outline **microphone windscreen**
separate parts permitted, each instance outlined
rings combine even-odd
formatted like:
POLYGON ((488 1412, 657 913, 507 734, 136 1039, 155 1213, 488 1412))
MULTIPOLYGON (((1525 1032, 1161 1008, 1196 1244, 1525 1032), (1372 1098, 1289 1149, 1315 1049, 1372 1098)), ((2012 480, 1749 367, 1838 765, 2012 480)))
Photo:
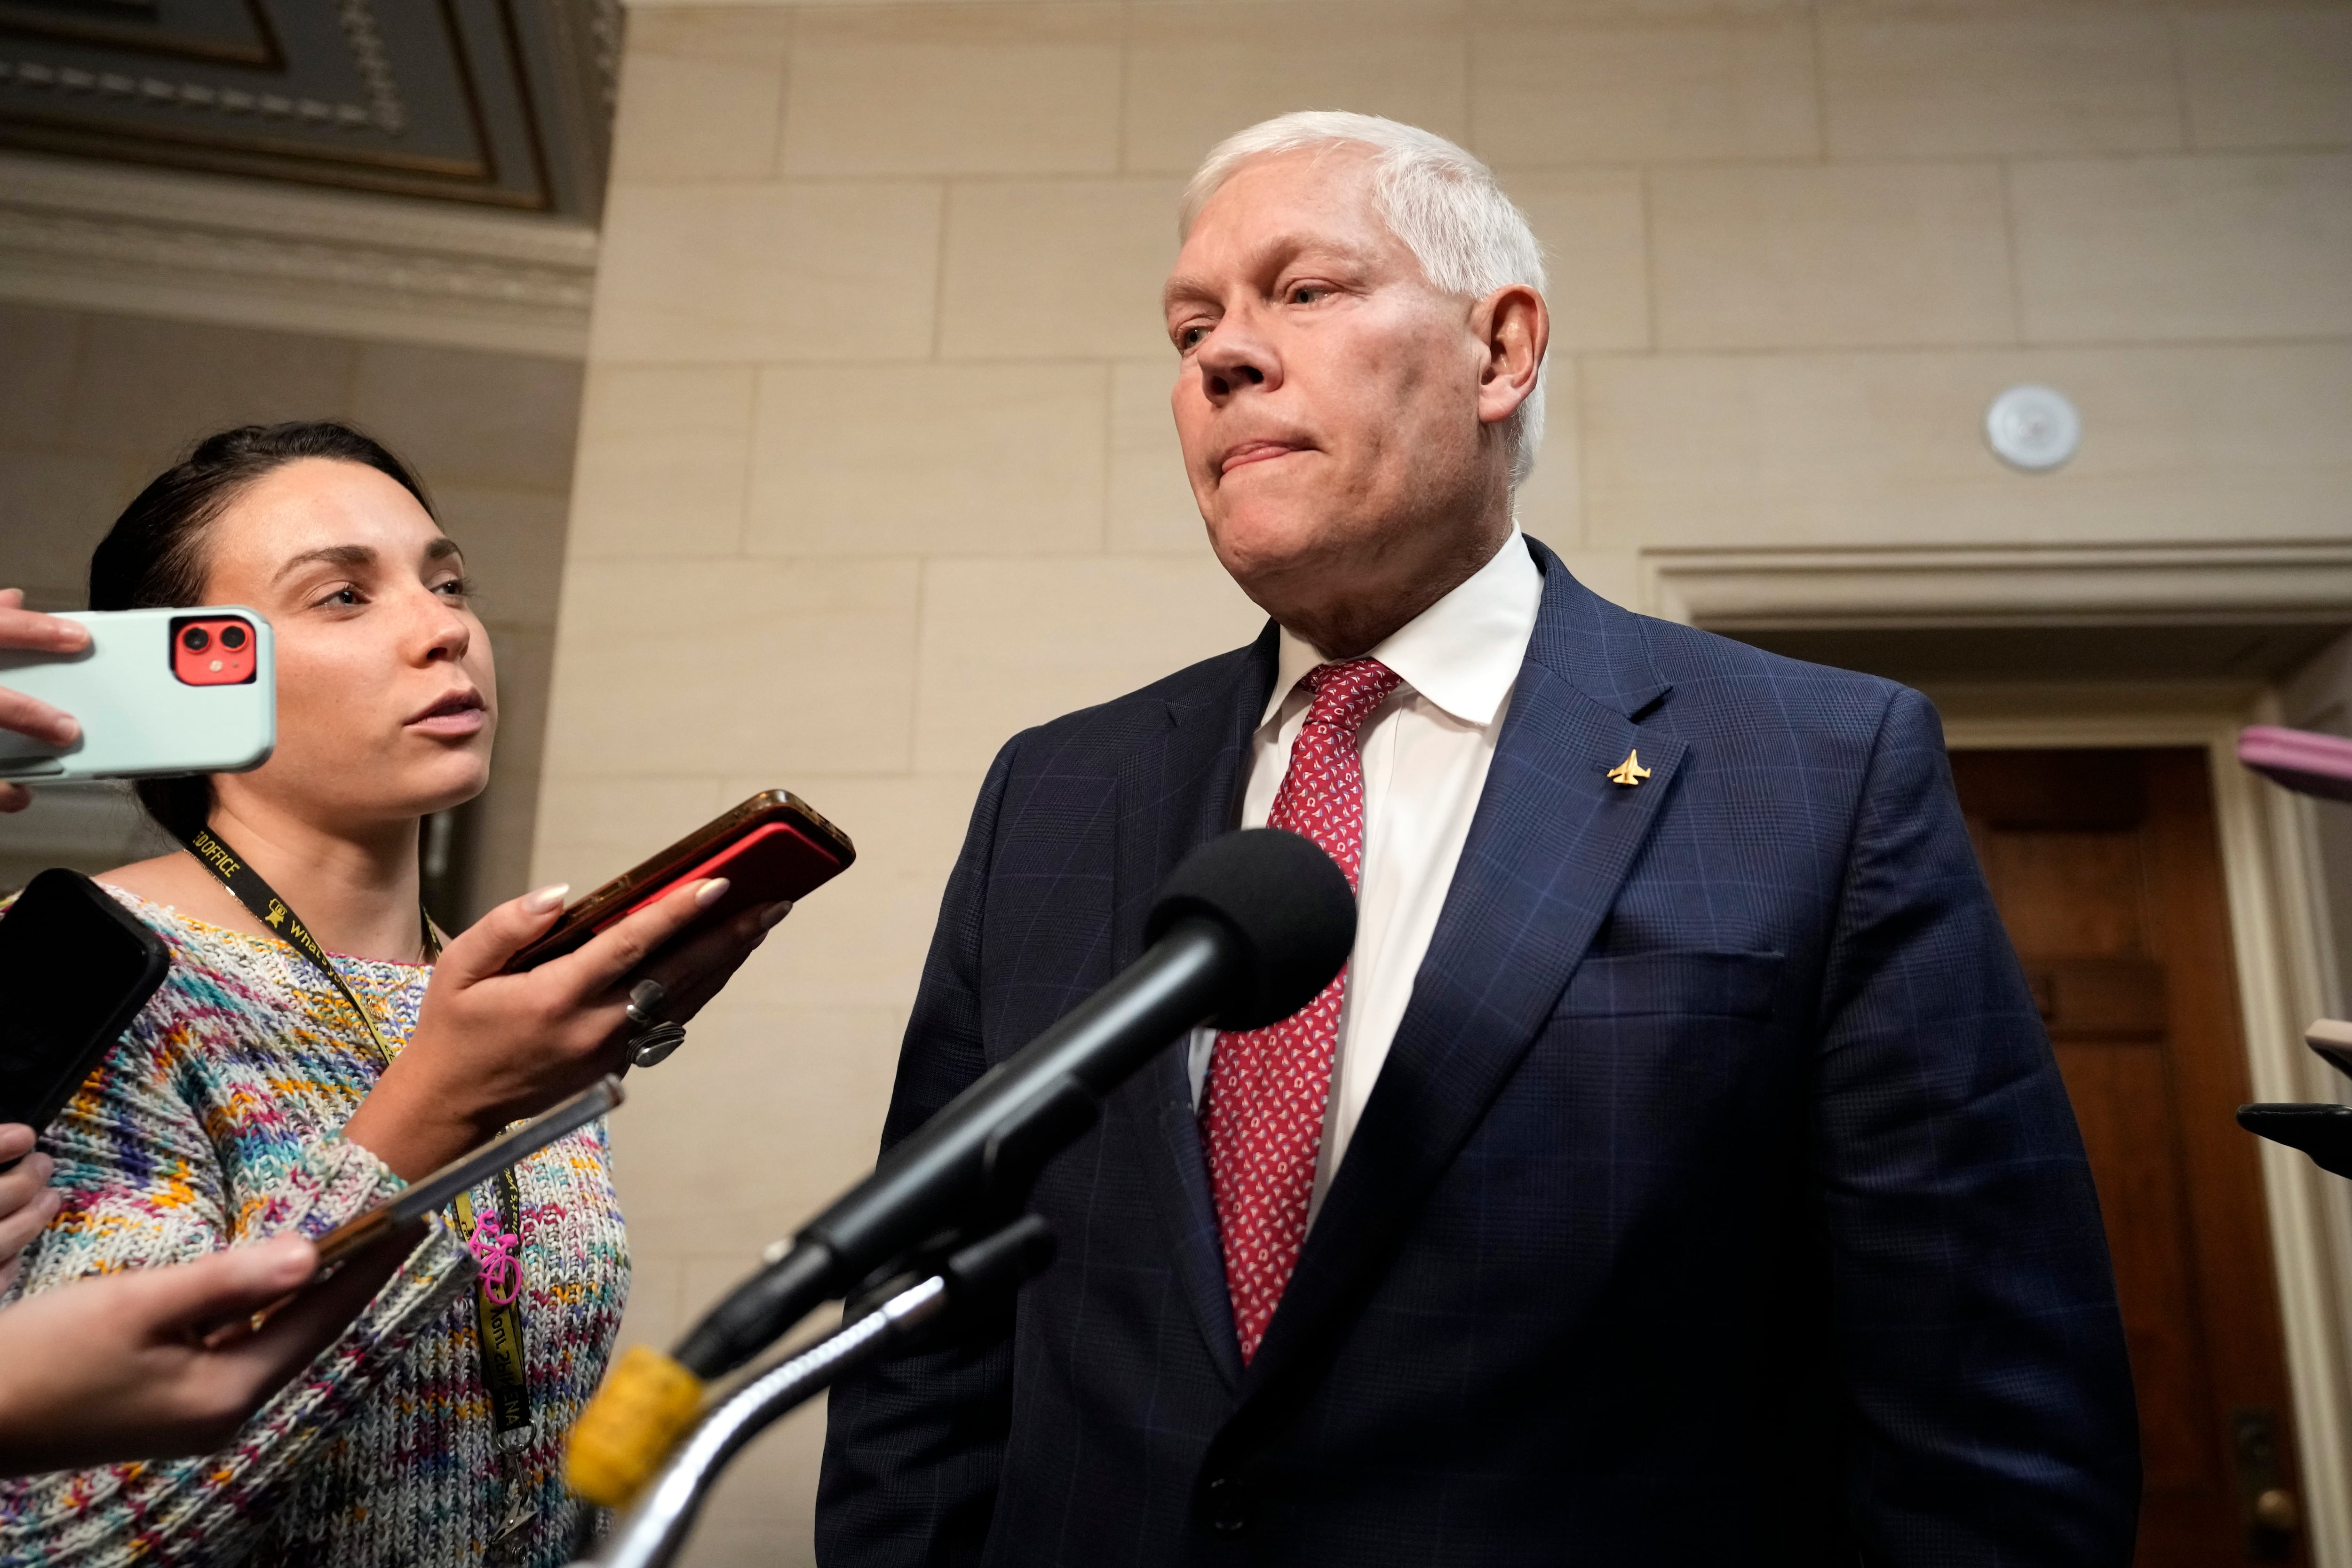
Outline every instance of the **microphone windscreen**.
POLYGON ((1147 937, 1155 941, 1181 918, 1204 916, 1219 923, 1238 939, 1251 973, 1214 1020, 1221 1029, 1257 1029, 1289 1017, 1315 998, 1347 960, 1356 934, 1356 900, 1344 873, 1321 848, 1301 835, 1277 829, 1244 829, 1210 840, 1178 866, 1154 904, 1147 927, 1147 937))

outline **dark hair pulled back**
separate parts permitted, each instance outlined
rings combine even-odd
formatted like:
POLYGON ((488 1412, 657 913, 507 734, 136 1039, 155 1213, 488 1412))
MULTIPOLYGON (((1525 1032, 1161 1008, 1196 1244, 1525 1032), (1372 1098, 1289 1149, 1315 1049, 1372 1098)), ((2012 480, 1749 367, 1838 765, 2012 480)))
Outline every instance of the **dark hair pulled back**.
MULTIPOLYGON (((208 526, 247 488, 278 467, 308 457, 352 462, 375 469, 403 486, 431 515, 431 504, 416 476, 401 460, 372 437, 339 421, 315 421, 239 426, 205 437, 144 488, 121 513, 92 555, 89 578, 89 608, 97 611, 194 606, 202 602, 208 567, 204 543, 208 526)), ((184 838, 205 824, 212 806, 212 782, 205 776, 138 780, 135 792, 146 811, 175 837, 184 838)))

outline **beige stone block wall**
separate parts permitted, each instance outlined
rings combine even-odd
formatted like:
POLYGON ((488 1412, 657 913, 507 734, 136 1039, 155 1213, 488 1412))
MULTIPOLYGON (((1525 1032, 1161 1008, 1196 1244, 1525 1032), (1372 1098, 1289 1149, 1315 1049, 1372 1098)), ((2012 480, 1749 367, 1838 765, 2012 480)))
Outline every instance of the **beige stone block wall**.
POLYGON ((1664 169, 1651 175, 1651 244, 1659 347, 1676 350, 1984 343, 2011 340, 2012 311, 1999 168, 1990 163, 1909 162, 1664 169))
MULTIPOLYGON (((1647 606, 1653 561, 1671 550, 2341 540, 2352 532, 2352 8, 2332 4, 2044 6, 1978 0, 1811 5, 1798 0, 963 0, 945 5, 653 5, 633 8, 562 607, 538 872, 589 883, 758 787, 790 786, 837 818, 861 846, 856 869, 799 909, 670 1063, 643 1078, 615 1130, 639 1271, 627 1335, 665 1341, 872 1156, 908 1004, 980 772, 1010 733, 1244 641, 1259 622, 1206 552, 1166 413, 1172 362, 1155 308, 1181 179, 1219 136, 1285 109, 1333 106, 1395 115, 1464 139, 1499 169, 1550 251, 1555 317, 1549 434, 1521 517, 1600 592, 1647 606), (2024 379, 2068 390, 2087 421, 2082 456, 2059 475, 2027 479, 1992 460, 1979 433, 1990 397, 2024 379)), ((689 1560, 713 1565, 807 1562, 818 1412, 767 1437, 724 1489, 689 1560)))
POLYGON ((2338 439, 2352 404, 2352 343, 2192 348, 2153 347, 1745 355, 1597 356, 1584 366, 1588 543, 1633 553, 1648 542, 1732 549, 1790 541, 1819 547, 2065 545, 2346 538, 2352 486, 2352 444, 2338 439), (2027 381, 2065 388, 2100 421, 2078 458, 2058 474, 2029 481, 1992 463, 1979 442, 1948 439, 1980 418, 1985 402, 2001 388, 2027 381))
POLYGON ((1825 14, 1819 30, 1828 147, 1833 157, 1965 156, 2009 153, 2172 151, 2184 145, 2168 16, 2156 9, 2021 7, 1987 14, 1888 14, 1871 7, 1825 14))
POLYGON ((2011 178, 2021 317, 2030 341, 2273 339, 2352 336, 2352 154, 2273 153, 2092 161, 2055 160, 2017 169, 2011 178))

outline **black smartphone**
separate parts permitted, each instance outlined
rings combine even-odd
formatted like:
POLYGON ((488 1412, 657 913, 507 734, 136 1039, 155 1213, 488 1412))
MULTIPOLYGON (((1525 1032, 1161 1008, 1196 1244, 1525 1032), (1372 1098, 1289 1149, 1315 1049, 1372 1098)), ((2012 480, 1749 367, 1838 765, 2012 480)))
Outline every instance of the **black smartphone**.
POLYGON ((26 1123, 38 1131, 56 1116, 160 986, 170 967, 169 949, 159 936, 89 878, 68 869, 54 868, 37 874, 0 922, 0 1123, 26 1123))
POLYGON ((2304 1151, 2322 1169, 2341 1176, 2352 1177, 2352 1107, 2323 1103, 2262 1103, 2239 1106, 2235 1118, 2242 1128, 2263 1138, 2304 1151))

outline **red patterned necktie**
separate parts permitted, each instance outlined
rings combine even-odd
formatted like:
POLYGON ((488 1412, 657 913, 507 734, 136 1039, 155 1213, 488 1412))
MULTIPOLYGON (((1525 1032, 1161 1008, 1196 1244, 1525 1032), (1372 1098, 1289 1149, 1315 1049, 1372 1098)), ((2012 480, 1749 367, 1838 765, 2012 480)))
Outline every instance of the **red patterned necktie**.
MULTIPOLYGON (((1315 999, 1293 1017, 1264 1029, 1217 1036, 1208 1079, 1202 1134, 1220 1228, 1229 1293, 1244 1362, 1253 1359, 1297 1260, 1307 1227, 1347 976, 1344 967, 1315 999)), ((1301 678, 1313 697, 1266 824, 1302 834, 1322 847, 1358 887, 1363 844, 1363 774, 1357 741, 1364 723, 1401 680, 1377 660, 1360 658, 1320 665, 1301 678)))

